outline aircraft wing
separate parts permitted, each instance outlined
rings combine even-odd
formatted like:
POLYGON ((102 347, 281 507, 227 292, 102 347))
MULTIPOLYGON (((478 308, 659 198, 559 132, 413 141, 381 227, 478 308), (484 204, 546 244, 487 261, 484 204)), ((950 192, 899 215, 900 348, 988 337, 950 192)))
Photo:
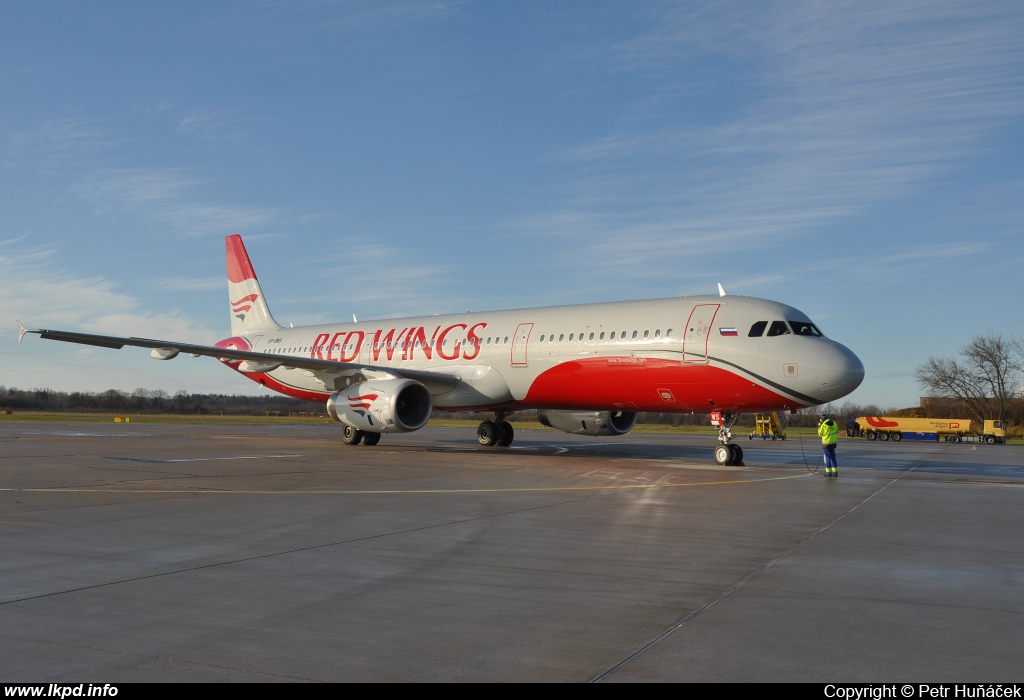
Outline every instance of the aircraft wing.
POLYGON ((280 367, 306 370, 311 376, 315 376, 331 390, 344 388, 333 383, 335 378, 351 377, 358 381, 369 377, 378 378, 383 374, 406 378, 421 382, 433 393, 442 393, 452 390, 461 379, 458 374, 390 367, 248 351, 144 338, 111 336, 47 329, 27 329, 19 322, 19 344, 26 333, 34 333, 45 339, 116 349, 126 346, 149 348, 154 359, 172 359, 180 353, 241 361, 239 371, 266 372, 280 367))

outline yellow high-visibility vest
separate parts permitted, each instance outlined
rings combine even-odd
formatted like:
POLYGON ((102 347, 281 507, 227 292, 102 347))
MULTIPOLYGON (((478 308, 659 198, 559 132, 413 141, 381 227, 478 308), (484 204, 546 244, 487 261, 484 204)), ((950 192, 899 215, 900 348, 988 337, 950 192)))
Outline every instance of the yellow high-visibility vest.
POLYGON ((823 422, 818 429, 818 433, 822 440, 822 445, 834 444, 838 441, 838 425, 832 420, 830 419, 823 422))

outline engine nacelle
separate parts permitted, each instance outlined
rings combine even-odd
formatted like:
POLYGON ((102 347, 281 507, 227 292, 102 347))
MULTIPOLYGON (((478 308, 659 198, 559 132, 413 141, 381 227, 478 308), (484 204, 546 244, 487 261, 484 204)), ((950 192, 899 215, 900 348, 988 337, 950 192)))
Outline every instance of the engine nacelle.
POLYGON ((596 436, 614 436, 626 434, 635 426, 639 414, 635 412, 605 411, 601 412, 549 410, 542 409, 537 412, 538 421, 546 426, 560 430, 567 433, 596 436))
POLYGON ((327 402, 327 413, 336 420, 359 430, 380 433, 408 432, 420 429, 428 422, 432 408, 432 400, 429 390, 421 383, 407 379, 389 379, 377 381, 373 380, 353 385, 332 395, 327 402))

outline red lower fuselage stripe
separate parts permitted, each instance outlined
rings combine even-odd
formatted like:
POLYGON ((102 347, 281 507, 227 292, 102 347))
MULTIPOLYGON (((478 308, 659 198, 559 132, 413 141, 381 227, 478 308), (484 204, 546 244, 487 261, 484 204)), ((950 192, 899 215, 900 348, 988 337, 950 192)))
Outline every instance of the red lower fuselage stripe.
POLYGON ((542 373, 532 384, 522 404, 569 410, 587 410, 600 407, 649 412, 706 412, 712 410, 750 412, 777 410, 785 406, 798 407, 802 405, 731 371, 708 365, 682 365, 678 362, 658 359, 604 357, 562 363, 542 373))
MULTIPOLYGON (((542 408, 569 410, 615 410, 684 413, 717 410, 732 412, 764 412, 790 408, 801 408, 802 404, 726 369, 707 365, 682 365, 674 361, 643 358, 611 358, 605 357, 563 363, 545 371, 536 377, 524 400, 486 406, 437 406, 441 410, 505 409, 542 408)), ((331 393, 311 391, 283 384, 266 373, 241 373, 246 377, 282 394, 308 401, 325 403, 331 393)), ((349 403, 354 408, 369 408, 369 402, 349 403)), ((238 363, 226 363, 235 370, 238 363)), ((351 399, 371 398, 367 395, 351 399)))

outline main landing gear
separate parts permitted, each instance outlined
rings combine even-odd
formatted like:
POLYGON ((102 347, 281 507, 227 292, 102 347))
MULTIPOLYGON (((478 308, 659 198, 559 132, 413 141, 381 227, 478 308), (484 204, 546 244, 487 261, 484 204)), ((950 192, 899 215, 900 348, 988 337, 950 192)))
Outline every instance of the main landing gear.
MULTIPOLYGON (((717 422, 719 428, 719 444, 714 451, 714 457, 717 464, 725 466, 743 466, 743 451, 741 447, 730 442, 732 438, 731 428, 738 418, 739 414, 722 413, 717 422)), ((714 413, 711 422, 716 422, 714 413)))
POLYGON ((508 447, 513 442, 514 436, 514 430, 511 424, 504 420, 504 413, 498 412, 494 421, 484 421, 479 424, 477 431, 477 438, 481 446, 489 447, 491 446, 508 447))
POLYGON ((346 424, 343 428, 342 438, 342 442, 347 445, 357 445, 361 443, 367 446, 373 446, 379 444, 382 434, 373 432, 359 430, 346 424))

